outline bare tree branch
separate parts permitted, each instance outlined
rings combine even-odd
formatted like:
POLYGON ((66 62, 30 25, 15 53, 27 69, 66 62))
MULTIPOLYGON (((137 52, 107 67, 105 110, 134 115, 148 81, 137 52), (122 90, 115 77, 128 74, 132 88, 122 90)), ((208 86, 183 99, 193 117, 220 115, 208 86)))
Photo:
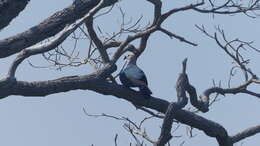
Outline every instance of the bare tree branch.
POLYGON ((26 7, 30 0, 1 0, 0 3, 0 30, 9 25, 9 24, 14 18, 18 16, 20 12, 24 10, 25 6, 26 7))
MULTIPOLYGON (((0 41, 0 58, 3 58, 9 56, 18 52, 43 40, 56 34, 62 30, 67 24, 71 24, 83 16, 87 13, 94 7, 98 4, 99 0, 81 0, 81 3, 75 4, 75 3, 70 6, 69 7, 57 12, 48 18, 46 19, 38 25, 35 26, 26 31, 0 41)), ((108 6, 118 1, 116 0, 105 0, 103 7, 108 6)))
POLYGON ((254 134, 260 133, 260 125, 259 125, 252 127, 238 133, 237 134, 230 137, 232 142, 234 143, 239 142, 239 141, 251 136, 256 135, 254 134))
MULTIPOLYGON (((258 93, 251 91, 247 89, 249 85, 255 84, 259 84, 257 75, 249 68, 246 66, 248 62, 244 59, 243 55, 238 51, 241 47, 245 48, 246 47, 255 51, 258 53, 258 50, 251 45, 251 43, 239 40, 240 39, 236 39, 229 41, 228 41, 223 30, 218 27, 217 30, 221 35, 225 43, 224 45, 219 39, 217 33, 214 33, 214 35, 212 35, 206 31, 206 30, 203 25, 202 27, 196 26, 198 29, 210 38, 215 40, 218 46, 236 63, 239 68, 243 71, 245 79, 245 82, 240 85, 236 87, 230 88, 232 87, 227 88, 215 87, 210 88, 204 91, 200 98, 204 99, 209 100, 209 96, 214 93, 217 93, 222 95, 229 94, 234 94, 243 93, 247 94, 260 98, 260 93, 258 93)), ((234 67, 230 70, 232 71, 234 67)))
MULTIPOLYGON (((178 11, 183 11, 191 9, 194 7, 196 7, 204 4, 204 2, 196 3, 198 4, 193 4, 179 8, 173 9, 163 14, 161 14, 161 1, 159 0, 147 0, 150 2, 154 4, 155 5, 154 10, 155 14, 154 15, 154 23, 149 26, 145 29, 138 32, 133 35, 129 35, 121 44, 117 50, 114 54, 112 58, 112 62, 115 63, 125 51, 125 47, 129 45, 128 44, 137 39, 142 38, 141 40, 140 47, 139 52, 140 51, 137 55, 138 57, 142 53, 145 48, 147 42, 149 38, 149 37, 153 32, 158 31, 161 29, 161 24, 170 16, 175 13, 180 12, 178 11)), ((180 39, 185 42, 189 44, 191 44, 190 42, 186 41, 181 37, 177 35, 173 35, 178 39, 180 39)))
POLYGON ((178 101, 176 102, 174 102, 169 105, 165 114, 165 118, 164 118, 161 130, 161 132, 160 136, 158 140, 154 146, 163 146, 167 143, 168 143, 171 138, 172 138, 171 133, 172 126, 173 122, 173 120, 175 117, 177 111, 180 110, 185 107, 188 102, 188 99, 185 92, 188 82, 187 80, 188 80, 186 73, 186 66, 187 60, 186 58, 183 62, 183 71, 179 76, 176 87, 178 101))
POLYGON ((103 61, 105 62, 103 63, 108 63, 110 60, 105 48, 104 47, 103 43, 102 42, 98 37, 93 27, 93 20, 85 23, 88 30, 88 32, 90 36, 90 37, 94 42, 96 46, 99 51, 103 61))
MULTIPOLYGON (((35 96, 44 96, 56 93, 65 92, 72 90, 80 89, 85 90, 91 90, 101 94, 108 95, 114 95, 108 97, 116 97, 127 100, 135 105, 141 106, 155 110, 159 112, 165 113, 170 103, 162 98, 157 98, 153 97, 149 100, 142 99, 142 94, 138 92, 120 85, 108 82, 104 79, 113 71, 109 66, 106 70, 100 71, 97 73, 85 76, 78 76, 66 77, 54 80, 45 81, 39 82, 31 82, 15 81, 11 86, 7 87, 0 87, 0 97, 2 98, 6 97, 10 95, 35 96)), ((220 125, 212 121, 206 119, 191 112, 184 110, 178 110, 175 114, 175 119, 182 123, 186 124, 193 127, 203 131, 209 136, 217 138, 217 139, 221 145, 221 142, 223 146, 229 146, 226 144, 230 142, 228 135, 225 129, 220 125)))
POLYGON ((114 140, 115 146, 119 146, 117 144, 118 134, 116 134, 114 140))
POLYGON ((246 15, 250 17, 255 18, 255 17, 248 14, 248 12, 251 12, 260 10, 259 4, 259 0, 246 1, 248 2, 248 5, 244 6, 242 4, 234 2, 233 0, 226 0, 222 5, 218 6, 217 6, 213 3, 211 3, 211 9, 205 8, 201 8, 195 7, 191 8, 198 12, 203 13, 223 14, 225 15, 230 14, 244 13, 246 15))
POLYGON ((161 28, 159 30, 167 35, 171 38, 175 38, 181 41, 182 42, 184 42, 193 46, 198 46, 198 44, 192 42, 185 39, 185 38, 175 34, 165 29, 161 28))
POLYGON ((8 77, 9 78, 13 78, 15 77, 15 73, 17 68, 22 61, 31 56, 46 52, 51 50, 55 48, 59 45, 73 32, 82 24, 87 21, 92 21, 92 17, 100 8, 101 10, 103 3, 104 5, 104 0, 101 0, 99 4, 92 9, 82 18, 79 21, 72 25, 63 29, 59 35, 52 40, 46 43, 30 47, 26 49, 25 49, 20 53, 12 64, 9 70, 8 77))

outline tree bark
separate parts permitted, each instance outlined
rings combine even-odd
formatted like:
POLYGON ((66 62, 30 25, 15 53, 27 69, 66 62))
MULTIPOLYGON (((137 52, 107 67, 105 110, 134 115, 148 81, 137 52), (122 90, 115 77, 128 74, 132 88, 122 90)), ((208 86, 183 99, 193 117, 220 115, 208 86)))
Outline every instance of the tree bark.
MULTIPOLYGON (((2 81, 3 84, 0 85, 0 97, 3 98, 11 95, 32 96, 46 96, 52 94, 71 91, 79 89, 84 90, 89 90, 105 95, 113 95, 111 97, 115 97, 123 99, 128 101, 136 105, 141 106, 155 110, 162 113, 166 113, 168 107, 170 103, 162 98, 151 97, 151 99, 147 100, 143 99, 143 95, 139 92, 136 91, 117 84, 108 82, 105 78, 111 74, 116 68, 107 66, 107 68, 101 71, 89 75, 81 76, 77 76, 65 77, 54 80, 43 81, 35 82, 13 81, 11 83, 7 84, 2 81)), ((175 119, 182 123, 196 128, 203 131, 209 136, 217 139, 219 143, 224 143, 220 146, 231 146, 226 143, 229 139, 228 135, 224 127, 217 123, 204 118, 191 112, 181 109, 175 112, 175 119)))
POLYGON ((0 30, 9 25, 9 24, 14 18, 18 16, 21 11, 23 11, 26 6, 30 0, 1 0, 0 3, 0 30))
MULTIPOLYGON (((0 58, 3 58, 12 55, 16 53, 45 39, 55 35, 56 34, 62 30, 66 25, 71 24, 77 20, 78 19, 82 17, 87 13, 94 7, 99 3, 99 0, 81 0, 81 2, 76 2, 64 9, 55 13, 51 16, 39 24, 33 27, 26 31, 0 41, 0 58)), ((104 5, 103 6, 105 7, 115 3, 118 0, 106 0, 104 5)))

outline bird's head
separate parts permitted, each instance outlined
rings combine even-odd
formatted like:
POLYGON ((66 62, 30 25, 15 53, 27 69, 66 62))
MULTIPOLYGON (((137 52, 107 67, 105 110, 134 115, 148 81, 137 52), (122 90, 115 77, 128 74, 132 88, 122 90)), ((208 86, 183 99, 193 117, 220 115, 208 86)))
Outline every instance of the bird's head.
POLYGON ((123 60, 127 60, 129 63, 136 64, 136 62, 137 58, 135 54, 129 54, 123 58, 125 59, 123 60))

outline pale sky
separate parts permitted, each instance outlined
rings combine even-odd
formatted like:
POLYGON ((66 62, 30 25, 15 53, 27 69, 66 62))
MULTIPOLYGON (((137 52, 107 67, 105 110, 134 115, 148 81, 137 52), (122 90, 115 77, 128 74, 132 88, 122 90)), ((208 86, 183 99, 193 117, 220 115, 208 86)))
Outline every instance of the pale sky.
MULTIPOLYGON (((89 146, 93 144, 96 146, 113 145, 115 133, 119 134, 118 141, 119 145, 128 145, 133 140, 130 134, 125 131, 122 127, 123 123, 112 119, 87 117, 82 110, 84 106, 89 113, 96 114, 105 113, 117 116, 127 116, 137 122, 148 114, 138 110, 127 101, 110 96, 100 95, 91 91, 82 91, 78 90, 69 92, 52 95, 45 97, 32 97, 10 96, 0 101, 1 129, 0 136, 1 138, 0 145, 11 146, 73 146, 89 146)), ((227 87, 227 82, 230 68, 232 67, 232 60, 216 45, 214 41, 209 39, 195 28, 194 24, 205 25, 212 32, 214 32, 214 26, 219 25, 223 28, 230 39, 239 38, 246 41, 254 41, 256 47, 260 46, 259 30, 260 19, 251 19, 241 14, 233 16, 222 16, 216 15, 213 19, 212 15, 202 14, 192 11, 187 12, 181 12, 171 17, 163 26, 168 29, 200 45, 196 48, 174 39, 170 39, 163 34, 159 33, 153 34, 148 43, 147 49, 138 61, 138 65, 144 70, 148 79, 149 85, 155 97, 159 97, 169 101, 176 101, 175 82, 181 69, 181 61, 188 56, 188 73, 190 81, 196 88, 199 93, 212 86, 212 80, 222 81, 223 87, 227 87)), ((226 128, 230 135, 235 134, 240 131, 260 123, 260 117, 256 116, 260 110, 260 100, 255 97, 251 97, 243 94, 235 95, 220 96, 221 100, 213 105, 208 113, 200 113, 201 116, 214 121, 220 124, 226 128)), ((32 0, 21 14, 17 18, 12 21, 10 25, 1 31, 0 39, 22 32, 39 23, 55 12, 64 8, 71 4, 72 0, 53 1, 55 0, 36 1, 32 0)), ((57 71, 53 69, 40 69, 32 68, 26 60, 18 69, 17 76, 18 80, 28 80, 26 81, 54 79, 63 76, 85 74, 91 72, 86 68, 82 67, 76 68, 67 68, 62 71, 57 71)), ((127 17, 135 19, 143 15, 142 25, 148 24, 151 21, 152 5, 144 1, 136 0, 124 0, 117 4, 126 12, 127 17)), ((184 137, 177 139, 172 139, 172 145, 178 145, 185 139, 185 146, 199 145, 210 146, 217 145, 216 139, 205 136, 203 132, 196 130, 194 131, 195 137, 190 140, 187 136, 185 130, 187 126, 182 124, 181 128, 172 135, 180 135, 184 137)), ((111 14, 103 16, 97 19, 96 22, 103 31, 112 32, 118 30, 120 20, 118 8, 116 6, 111 14)), ((147 132, 153 139, 157 139, 160 132, 161 120, 152 120, 146 123, 146 128, 147 132)), ((0 61, 0 77, 3 78, 6 74, 8 68, 15 55, 0 61)), ((250 65, 256 73, 260 72, 258 65, 260 55, 252 51, 248 51, 252 62, 250 65)), ((260 134, 241 141, 244 146, 258 146, 260 142, 260 134)), ((37 65, 46 65, 46 62, 40 56, 36 56, 29 60, 37 65)), ((168 0, 164 6, 164 10, 177 6, 184 2, 170 2, 168 0)), ((81 42, 78 47, 85 48, 86 42, 81 42)), ((69 49, 71 40, 69 40, 65 44, 69 49)), ((241 81, 241 75, 234 79, 241 81)), ((234 81, 232 85, 237 85, 238 81, 234 81)), ((240 145, 241 142, 235 145, 240 145)))

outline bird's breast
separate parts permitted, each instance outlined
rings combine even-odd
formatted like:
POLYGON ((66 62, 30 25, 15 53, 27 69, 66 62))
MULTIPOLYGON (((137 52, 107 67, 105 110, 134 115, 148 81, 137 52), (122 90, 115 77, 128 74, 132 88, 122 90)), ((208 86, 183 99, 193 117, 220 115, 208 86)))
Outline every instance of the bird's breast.
POLYGON ((131 67, 127 67, 124 72, 125 72, 125 75, 129 78, 137 79, 141 79, 144 75, 143 71, 139 68, 136 66, 129 66, 131 67))

